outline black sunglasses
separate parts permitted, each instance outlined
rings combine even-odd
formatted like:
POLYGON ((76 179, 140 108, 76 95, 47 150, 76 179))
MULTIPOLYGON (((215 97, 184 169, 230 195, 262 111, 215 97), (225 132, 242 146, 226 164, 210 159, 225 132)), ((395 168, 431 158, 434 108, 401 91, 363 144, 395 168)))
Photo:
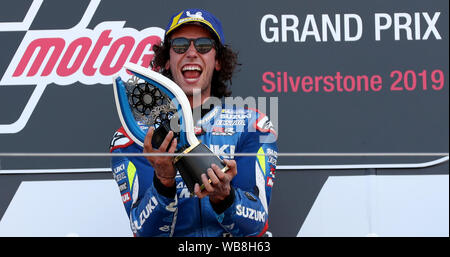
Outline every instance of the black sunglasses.
POLYGON ((201 38, 191 39, 186 38, 182 37, 178 37, 180 38, 175 38, 170 41, 171 46, 175 53, 179 54, 183 54, 184 53, 189 49, 191 42, 194 42, 194 46, 197 51, 201 54, 205 54, 209 52, 214 46, 215 48, 215 42, 213 39, 204 37, 201 38))

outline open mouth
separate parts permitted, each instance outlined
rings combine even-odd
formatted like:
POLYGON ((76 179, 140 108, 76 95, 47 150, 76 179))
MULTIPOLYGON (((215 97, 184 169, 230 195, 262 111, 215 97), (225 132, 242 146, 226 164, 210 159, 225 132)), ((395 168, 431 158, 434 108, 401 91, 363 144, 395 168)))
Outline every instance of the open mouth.
POLYGON ((194 65, 190 64, 182 67, 181 71, 184 77, 187 81, 196 81, 200 76, 202 72, 202 68, 198 65, 194 65))

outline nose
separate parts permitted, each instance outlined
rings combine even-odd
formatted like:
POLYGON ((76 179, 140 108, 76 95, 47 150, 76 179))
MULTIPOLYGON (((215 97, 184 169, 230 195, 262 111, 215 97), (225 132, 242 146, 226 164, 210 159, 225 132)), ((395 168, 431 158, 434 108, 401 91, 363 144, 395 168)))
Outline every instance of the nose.
POLYGON ((194 42, 190 42, 189 48, 188 49, 186 53, 186 56, 189 57, 197 57, 198 54, 196 48, 195 50, 194 42))

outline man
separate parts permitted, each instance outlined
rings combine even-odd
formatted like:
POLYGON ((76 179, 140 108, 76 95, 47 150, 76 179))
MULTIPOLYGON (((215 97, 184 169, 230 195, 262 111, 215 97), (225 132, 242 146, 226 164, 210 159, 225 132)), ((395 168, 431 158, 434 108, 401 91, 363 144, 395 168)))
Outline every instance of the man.
MULTIPOLYGON (((126 210, 131 222, 131 228, 136 236, 262 236, 268 228, 268 212, 276 162, 277 147, 275 141, 276 136, 267 117, 256 110, 223 105, 209 106, 211 99, 228 96, 232 93, 225 84, 231 79, 236 63, 237 55, 226 45, 220 21, 207 11, 199 9, 188 9, 175 14, 170 20, 161 46, 155 47, 155 56, 152 66, 177 83, 188 97, 192 108, 200 108, 202 116, 196 121, 196 134, 198 139, 219 155, 241 153, 254 153, 255 156, 237 156, 232 160, 223 159, 229 170, 225 173, 213 164, 201 177, 205 187, 202 191, 199 185, 195 185, 195 195, 191 196, 181 177, 174 167, 172 156, 126 157, 113 157, 112 162, 113 174, 118 184, 126 210), (257 153, 267 155, 255 157, 257 153)), ((132 142, 122 128, 117 131, 111 144, 111 151, 117 153, 155 153, 175 153, 177 142, 171 131, 157 150, 151 144, 154 128, 149 128, 143 148, 132 142)))

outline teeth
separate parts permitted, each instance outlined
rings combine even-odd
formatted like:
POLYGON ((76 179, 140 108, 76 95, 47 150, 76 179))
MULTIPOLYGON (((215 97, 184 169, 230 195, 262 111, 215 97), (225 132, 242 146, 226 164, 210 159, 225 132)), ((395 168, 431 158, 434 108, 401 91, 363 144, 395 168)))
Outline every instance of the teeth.
POLYGON ((198 66, 191 66, 187 65, 189 66, 184 66, 182 69, 182 71, 202 71, 200 67, 198 66))

